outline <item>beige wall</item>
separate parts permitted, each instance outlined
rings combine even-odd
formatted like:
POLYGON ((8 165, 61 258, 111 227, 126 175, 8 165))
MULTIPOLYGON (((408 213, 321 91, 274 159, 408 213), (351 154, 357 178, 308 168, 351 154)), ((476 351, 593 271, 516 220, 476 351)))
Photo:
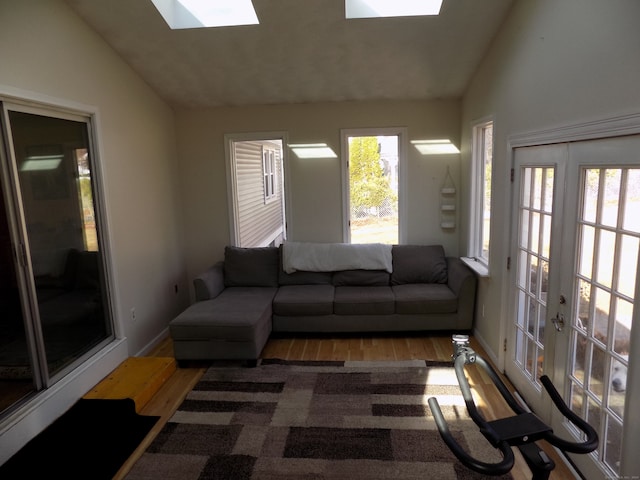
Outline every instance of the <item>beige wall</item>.
MULTIPOLYGON (((506 295, 508 291, 506 263, 509 247, 508 243, 511 187, 509 177, 511 159, 507 143, 511 135, 568 125, 640 111, 638 84, 640 77, 640 31, 637 22, 640 17, 640 2, 633 0, 562 0, 518 0, 501 31, 481 65, 469 87, 463 101, 462 134, 463 138, 462 165, 463 193, 469 190, 471 122, 492 114, 495 122, 495 137, 491 245, 491 278, 480 281, 476 331, 497 356, 501 348, 500 320, 506 315, 506 295), (484 319, 481 313, 484 304, 484 319)), ((468 233, 465 228, 461 232, 461 241, 465 244, 468 233)), ((462 225, 468 224, 466 210, 462 225)), ((462 205, 469 203, 466 194, 462 205)))
MULTIPOLYGON (((459 144, 459 101, 337 103, 216 108, 205 110, 181 110, 177 112, 178 138, 181 161, 183 202, 185 206, 185 243, 189 277, 196 275, 212 263, 222 258, 224 246, 230 242, 224 140, 224 134, 252 132, 287 132, 289 143, 306 143, 327 142, 340 157, 340 129, 407 127, 409 140, 431 138, 448 138, 459 144)), ((287 206, 289 240, 298 241, 343 242, 341 158, 300 160, 289 154, 287 178, 290 202, 287 206)), ((459 182, 459 155, 424 157, 409 145, 406 191, 408 208, 407 243, 442 243, 449 255, 458 255, 458 230, 449 233, 439 228, 439 189, 449 165, 454 181, 459 182)))
POLYGON ((188 288, 182 254, 179 220, 180 205, 176 181, 177 163, 174 116, 173 111, 122 61, 109 46, 60 0, 32 0, 26 1, 0 0, 0 93, 48 101, 66 106, 88 107, 98 113, 96 129, 105 189, 115 289, 116 319, 128 341, 129 354, 138 354, 165 329, 168 322, 188 301, 188 288), (136 308, 136 323, 130 320, 130 308, 136 308), (174 284, 179 285, 179 295, 174 294, 174 284))

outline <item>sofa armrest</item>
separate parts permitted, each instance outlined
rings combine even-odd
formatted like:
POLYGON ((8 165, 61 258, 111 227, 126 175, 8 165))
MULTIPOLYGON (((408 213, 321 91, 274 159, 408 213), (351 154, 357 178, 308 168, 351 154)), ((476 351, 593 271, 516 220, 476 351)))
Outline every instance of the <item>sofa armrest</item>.
POLYGON ((460 326, 469 329, 472 327, 475 311, 475 307, 477 284, 477 278, 475 273, 457 257, 447 257, 448 277, 448 286, 458 298, 458 314, 460 326))
POLYGON ((193 282, 195 290, 195 297, 196 301, 202 301, 212 299, 218 296, 225 289, 224 278, 223 262, 220 261, 195 278, 193 282))
POLYGON ((474 294, 475 290, 476 277, 473 271, 467 266, 458 257, 446 257, 447 262, 448 286, 458 297, 462 292, 462 290, 465 286, 465 284, 471 282, 473 285, 474 294))

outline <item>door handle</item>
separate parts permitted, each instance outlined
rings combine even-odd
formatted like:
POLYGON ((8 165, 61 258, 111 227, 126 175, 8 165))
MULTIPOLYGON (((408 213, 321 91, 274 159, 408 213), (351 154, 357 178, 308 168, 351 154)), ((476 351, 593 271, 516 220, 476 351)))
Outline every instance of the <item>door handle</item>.
POLYGON ((556 331, 560 332, 564 329, 565 323, 565 319, 563 314, 558 312, 555 317, 554 316, 551 320, 553 323, 556 330, 556 331))

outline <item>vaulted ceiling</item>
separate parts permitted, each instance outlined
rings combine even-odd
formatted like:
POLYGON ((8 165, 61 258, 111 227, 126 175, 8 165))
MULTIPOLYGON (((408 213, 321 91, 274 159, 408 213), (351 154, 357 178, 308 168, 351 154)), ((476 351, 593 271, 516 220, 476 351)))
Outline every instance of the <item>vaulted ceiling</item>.
POLYGON ((200 29, 171 30, 150 0, 65 0, 170 105, 195 108, 226 105, 275 104, 389 99, 398 100, 460 98, 514 0, 444 0, 440 16, 345 20, 344 0, 253 0, 260 25, 200 29))

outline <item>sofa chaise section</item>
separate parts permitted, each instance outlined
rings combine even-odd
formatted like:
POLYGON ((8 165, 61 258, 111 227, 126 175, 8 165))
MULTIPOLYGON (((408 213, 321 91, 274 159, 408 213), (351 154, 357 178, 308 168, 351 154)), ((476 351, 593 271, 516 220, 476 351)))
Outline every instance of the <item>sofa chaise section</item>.
POLYGON ((278 260, 277 250, 269 249, 227 249, 224 262, 218 262, 194 280, 196 302, 171 321, 169 325, 170 334, 173 340, 175 357, 178 361, 210 359, 228 359, 257 360, 272 331, 272 310, 273 300, 278 290, 277 270, 278 260))

